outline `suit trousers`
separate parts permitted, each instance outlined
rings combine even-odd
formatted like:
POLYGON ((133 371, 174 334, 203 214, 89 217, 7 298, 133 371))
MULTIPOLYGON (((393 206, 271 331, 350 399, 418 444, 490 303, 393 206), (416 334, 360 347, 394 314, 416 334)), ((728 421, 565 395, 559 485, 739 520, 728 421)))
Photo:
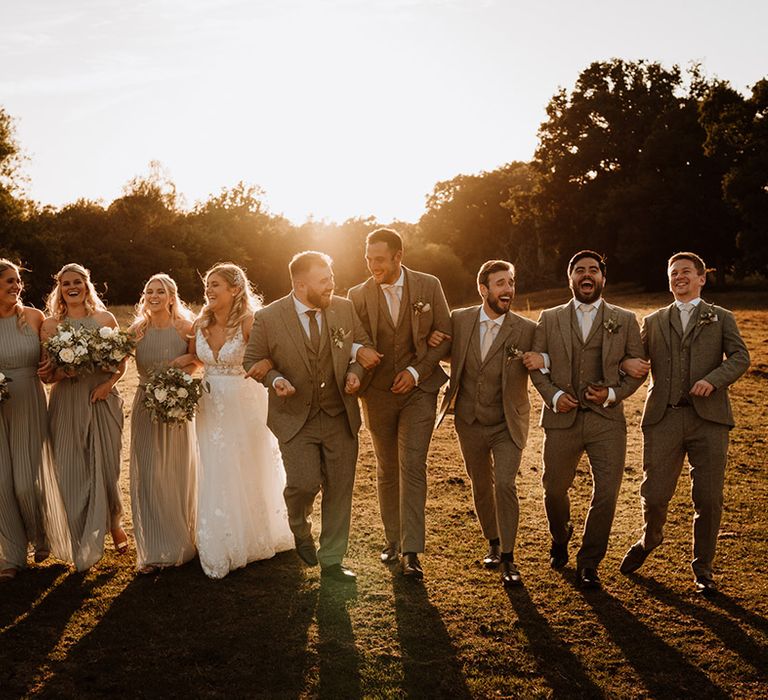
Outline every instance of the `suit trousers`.
POLYGON ((357 436, 352 434, 346 412, 333 417, 321 411, 306 422, 300 431, 291 440, 279 442, 286 475, 284 494, 290 526, 296 540, 311 538, 311 515, 316 496, 322 489, 321 514, 321 529, 319 541, 318 558, 322 567, 341 563, 348 547, 352 498, 358 449, 357 436))
POLYGON ((644 548, 651 549, 661 544, 669 503, 674 494, 686 454, 690 465, 691 491, 694 508, 692 568, 696 576, 711 577, 722 511, 724 479, 728 453, 729 427, 700 418, 692 407, 668 408, 664 416, 658 423, 644 427, 644 477, 641 487, 644 527, 642 541, 644 548))
POLYGON ((499 537, 503 553, 513 552, 519 523, 519 505, 516 481, 523 451, 512 441, 506 422, 488 427, 477 422, 467 423, 455 414, 454 421, 466 469, 472 483, 474 505, 484 537, 491 541, 499 537))
POLYGON ((573 425, 567 428, 545 430, 543 453, 544 469, 542 478, 545 508, 552 540, 558 543, 567 542, 570 520, 570 503, 568 491, 574 480, 578 464, 585 451, 588 455, 593 485, 592 496, 583 531, 582 545, 577 553, 577 567, 596 569, 606 552, 625 464, 627 435, 625 423, 611 420, 591 410, 579 410, 573 425))
POLYGON ((437 394, 424 392, 417 387, 407 394, 399 395, 369 387, 362 399, 365 423, 371 434, 377 461, 377 482, 380 510, 387 542, 399 542, 402 552, 423 552, 425 545, 425 511, 427 487, 426 470, 427 455, 435 421, 437 394))

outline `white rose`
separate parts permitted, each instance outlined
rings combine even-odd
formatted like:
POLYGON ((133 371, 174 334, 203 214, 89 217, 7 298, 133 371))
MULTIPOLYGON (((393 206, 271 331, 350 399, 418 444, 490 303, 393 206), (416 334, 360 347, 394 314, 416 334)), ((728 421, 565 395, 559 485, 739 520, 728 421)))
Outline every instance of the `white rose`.
POLYGON ((75 358, 75 352, 69 348, 65 348, 59 352, 59 357, 61 361, 67 364, 74 362, 75 358))
POLYGON ((0 372, 0 382, 4 382, 6 378, 7 377, 3 374, 5 373, 0 372))
POLYGON ((73 360, 75 356, 83 356, 88 354, 88 348, 84 345, 79 344, 74 347, 73 352, 73 360))
POLYGON ((176 389, 176 392, 179 397, 183 399, 188 397, 188 392, 185 388, 181 387, 180 387, 176 389))
POLYGON ((111 327, 104 326, 99 329, 99 334, 101 338, 106 339, 113 337, 114 331, 111 327))
POLYGON ((71 340, 73 336, 72 332, 68 331, 64 331, 58 334, 59 338, 62 342, 67 342, 71 340))
POLYGON ((167 393, 166 389, 162 388, 157 388, 154 392, 154 396, 157 401, 161 402, 161 403, 165 401, 167 397, 167 393))
POLYGON ((186 373, 184 373, 183 378, 186 384, 191 384, 193 380, 193 377, 190 375, 186 373))

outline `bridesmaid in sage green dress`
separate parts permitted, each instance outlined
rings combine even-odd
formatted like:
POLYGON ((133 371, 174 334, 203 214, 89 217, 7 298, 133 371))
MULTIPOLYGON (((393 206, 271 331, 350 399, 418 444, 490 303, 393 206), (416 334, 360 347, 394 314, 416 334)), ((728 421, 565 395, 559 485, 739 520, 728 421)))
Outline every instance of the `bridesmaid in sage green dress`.
POLYGON ((181 565, 192 559, 196 552, 194 541, 196 492, 195 485, 197 454, 194 422, 171 425, 153 421, 144 401, 146 396, 144 387, 152 370, 172 366, 192 371, 195 367, 194 357, 187 352, 191 335, 193 314, 179 298, 176 282, 166 274, 160 273, 153 276, 145 285, 131 330, 137 340, 136 357, 139 381, 131 412, 131 443, 130 460, 131 502, 137 557, 137 570, 143 574, 151 574, 164 567, 181 565))
POLYGON ((50 487, 52 478, 45 395, 37 373, 40 356, 39 330, 43 321, 43 314, 34 308, 22 306, 21 297, 23 287, 19 268, 6 259, 0 259, 0 371, 7 383, 9 397, 0 404, 0 582, 13 579, 19 570, 26 567, 29 544, 33 548, 35 562, 40 563, 49 556, 50 547, 46 533, 45 494, 50 487))
MULTIPOLYGON (((87 570, 103 556, 105 534, 110 531, 117 554, 124 554, 128 548, 128 538, 121 525, 123 512, 118 484, 120 472, 121 441, 123 421, 122 400, 114 386, 124 371, 124 364, 118 372, 112 373, 97 370, 89 374, 71 377, 48 361, 43 363, 40 373, 44 380, 54 384, 50 394, 49 416, 54 465, 67 519, 72 548, 65 558, 73 562, 79 571, 87 570)), ((117 327, 117 322, 101 301, 90 279, 89 271, 77 263, 68 263, 57 273, 55 286, 47 300, 48 317, 43 322, 40 338, 44 341, 56 334, 58 324, 66 321, 74 327, 117 327)))

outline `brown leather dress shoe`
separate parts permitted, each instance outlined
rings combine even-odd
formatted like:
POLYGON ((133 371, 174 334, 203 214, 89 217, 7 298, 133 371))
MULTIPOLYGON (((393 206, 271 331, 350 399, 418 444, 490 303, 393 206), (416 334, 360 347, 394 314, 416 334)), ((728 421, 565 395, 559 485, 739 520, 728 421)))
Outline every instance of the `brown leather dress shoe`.
POLYGON ((497 544, 491 544, 487 553, 482 561, 485 568, 494 569, 498 567, 501 562, 501 547, 497 544))
POLYGON ((551 543, 550 554, 550 566, 554 569, 561 569, 567 564, 569 556, 568 553, 568 544, 573 534, 574 529, 572 524, 569 524, 568 532, 566 540, 561 543, 556 543, 553 539, 551 543))
POLYGON ((582 568, 579 568, 577 572, 577 582, 580 588, 585 589, 597 589, 601 588, 601 583, 596 568, 586 567, 582 568))
POLYGON ((416 580, 423 580, 423 571, 416 553, 409 552, 404 554, 401 560, 402 572, 403 576, 416 580))
POLYGON ((626 575, 630 574, 638 570, 642 565, 653 549, 646 550, 639 540, 629 548, 623 559, 620 566, 620 572, 626 575))
POLYGON ((380 559, 383 564, 389 565, 397 563, 400 557, 400 549, 397 542, 388 542, 386 546, 382 551, 380 555, 380 559))
POLYGON ((334 564, 321 568, 321 579, 329 579, 341 583, 352 584, 356 582, 356 574, 351 570, 339 564, 334 564))
POLYGON ((717 585, 712 578, 704 576, 697 576, 695 583, 695 590, 697 594, 701 594, 707 596, 716 594, 718 590, 717 585))
POLYGON ((303 562, 309 566, 316 566, 318 562, 315 544, 311 537, 301 540, 295 538, 296 553, 303 562))

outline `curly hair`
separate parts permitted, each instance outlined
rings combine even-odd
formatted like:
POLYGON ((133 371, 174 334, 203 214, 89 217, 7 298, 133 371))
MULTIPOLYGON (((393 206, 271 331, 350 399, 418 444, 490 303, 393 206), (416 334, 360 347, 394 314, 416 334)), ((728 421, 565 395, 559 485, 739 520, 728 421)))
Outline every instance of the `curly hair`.
POLYGON ((156 273, 145 284, 139 301, 136 305, 134 317, 129 330, 133 333, 137 341, 143 337, 150 322, 151 316, 146 297, 146 290, 152 282, 158 282, 164 289, 169 301, 169 309, 172 322, 182 320, 191 322, 194 318, 194 314, 185 302, 179 298, 177 284, 167 273, 156 273))
MULTIPOLYGON (((22 301, 21 292, 20 292, 16 300, 14 311, 17 318, 17 327, 20 329, 26 325, 26 319, 24 313, 24 306, 22 301)), ((9 260, 4 258, 0 258, 0 275, 4 274, 7 270, 13 270, 21 280, 21 268, 9 260)), ((23 292, 23 282, 21 282, 21 289, 23 292)))
POLYGON ((106 306, 100 298, 91 280, 90 271, 78 263, 67 263, 53 276, 56 283, 46 299, 45 305, 48 316, 60 321, 66 317, 67 308, 66 303, 60 289, 60 279, 66 273, 73 272, 82 277, 85 283, 86 295, 84 303, 88 317, 99 311, 107 311, 106 306))
MULTIPOLYGON (((230 289, 234 290, 232 307, 228 315, 226 323, 226 340, 231 339, 245 320, 250 318, 262 305, 262 298, 255 293, 243 269, 233 263, 216 263, 204 274, 203 281, 206 286, 210 276, 215 274, 222 278, 230 289)), ((200 329, 205 334, 207 328, 214 323, 214 313, 207 301, 194 321, 194 330, 200 329)))

